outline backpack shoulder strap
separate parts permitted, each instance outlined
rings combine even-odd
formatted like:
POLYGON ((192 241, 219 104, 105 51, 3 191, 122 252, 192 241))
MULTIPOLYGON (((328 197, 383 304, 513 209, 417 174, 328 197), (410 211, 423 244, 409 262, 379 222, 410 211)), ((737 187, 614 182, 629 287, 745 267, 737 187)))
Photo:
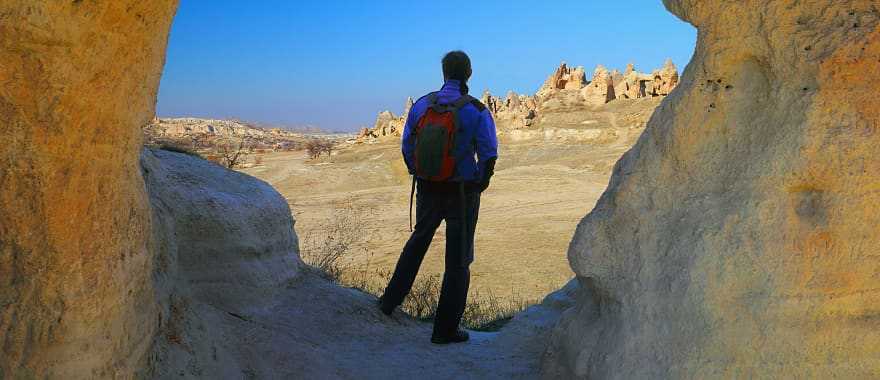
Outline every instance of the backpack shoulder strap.
POLYGON ((457 101, 452 104, 455 109, 458 110, 462 108, 462 107, 476 99, 475 99, 469 95, 462 95, 457 101))

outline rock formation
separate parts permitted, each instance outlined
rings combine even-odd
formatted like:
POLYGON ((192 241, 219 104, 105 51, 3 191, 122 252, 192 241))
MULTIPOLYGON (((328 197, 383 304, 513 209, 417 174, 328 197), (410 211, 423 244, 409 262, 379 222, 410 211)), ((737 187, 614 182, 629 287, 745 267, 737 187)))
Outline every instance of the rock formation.
POLYGON ((358 139, 362 141, 368 139, 388 137, 401 137, 410 110, 414 102, 412 97, 408 97, 405 102, 403 114, 399 117, 394 115, 391 111, 386 110, 379 113, 373 127, 371 128, 363 128, 358 134, 358 139))
POLYGON ((146 142, 150 145, 160 145, 166 142, 171 142, 196 149, 211 146, 218 141, 235 140, 242 139, 247 140, 249 145, 261 149, 285 150, 302 145, 306 139, 305 134, 279 128, 262 128, 243 122, 235 120, 224 120, 193 118, 156 118, 144 127, 144 134, 146 142))
POLYGON ((567 66, 566 62, 562 62, 552 75, 547 79, 537 93, 542 94, 555 90, 563 90, 567 89, 574 90, 578 90, 586 84, 585 72, 583 67, 579 66, 573 69, 567 66))
POLYGON ((141 156, 141 164, 151 207, 153 236, 151 250, 156 264, 153 275, 155 292, 159 305, 158 311, 149 316, 159 318, 151 355, 151 374, 159 379, 177 375, 174 370, 196 366, 203 371, 200 377, 219 378, 230 377, 226 372, 211 373, 211 368, 221 372, 235 367, 238 375, 250 364, 234 362, 242 348, 223 343, 231 338, 214 319, 218 316, 241 315, 254 308, 264 308, 277 300, 290 281, 297 277, 302 264, 298 256, 298 241, 293 229, 293 220, 286 200, 269 184, 249 176, 185 154, 145 148, 141 156), (217 357, 225 358, 221 366, 217 364, 217 357))
POLYGON ((581 90, 581 94, 586 104, 591 105, 599 105, 607 103, 615 99, 616 98, 615 94, 614 83, 611 73, 602 65, 598 65, 594 71, 592 78, 588 85, 581 90))
MULTIPOLYGON (((678 84, 678 74, 672 62, 668 60, 663 68, 648 74, 637 72, 632 64, 628 65, 623 73, 617 70, 608 71, 604 66, 598 65, 594 72, 592 81, 586 81, 583 66, 571 68, 563 61, 546 80, 534 95, 530 96, 508 91, 505 97, 494 96, 487 90, 482 94, 481 101, 492 113, 498 129, 519 129, 533 126, 540 117, 542 109, 547 102, 556 102, 555 106, 569 107, 600 106, 616 99, 633 99, 651 96, 666 96, 678 84)), ((413 98, 408 98, 403 117, 396 117, 388 111, 384 111, 379 114, 373 128, 363 128, 358 133, 358 141, 366 141, 387 136, 400 137, 413 98)))
POLYGON ((664 65, 661 69, 652 72, 653 81, 652 88, 650 92, 651 96, 667 96, 678 83, 679 79, 677 69, 671 60, 667 59, 664 65))
POLYGON ((211 323, 199 324, 193 308, 238 312, 266 300, 299 272, 296 243, 288 202, 266 183, 184 154, 147 150, 141 158, 143 126, 150 122, 154 109, 169 27, 177 1, 146 2, 122 0, 108 3, 36 1, 0 5, 0 12, 9 19, 0 25, 0 78, 5 78, 0 96, 0 136, 9 143, 0 146, 0 273, 0 345, 0 378, 129 378, 168 377, 168 368, 180 368, 213 354, 209 344, 225 337, 211 334, 211 323))
POLYGON ((137 165, 142 139, 141 127, 153 117, 157 90, 163 66, 168 31, 177 0, 96 2, 33 0, 0 2, 0 119, 0 217, 0 378, 132 378, 145 367, 153 335, 158 329, 158 308, 152 284, 153 255, 150 246, 150 213, 144 183, 137 165))
POLYGON ((659 106, 637 144, 617 162, 608 190, 578 226, 568 255, 581 287, 577 303, 555 328, 553 342, 544 356, 544 376, 553 378, 875 378, 880 372, 880 264, 878 227, 880 223, 880 160, 878 156, 880 113, 880 19, 875 2, 860 0, 812 3, 665 0, 667 9, 699 28, 698 46, 679 87, 659 106))

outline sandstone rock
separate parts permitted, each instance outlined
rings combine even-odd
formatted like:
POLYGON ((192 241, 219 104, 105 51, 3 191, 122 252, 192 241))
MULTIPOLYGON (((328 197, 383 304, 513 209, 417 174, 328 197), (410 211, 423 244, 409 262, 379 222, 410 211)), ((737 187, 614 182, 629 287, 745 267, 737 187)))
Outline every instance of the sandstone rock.
POLYGON ((565 62, 562 62, 552 75, 548 78, 539 90, 537 94, 546 95, 558 90, 579 90, 585 85, 586 81, 584 69, 581 65, 572 70, 565 62))
POLYGON ((581 90, 581 95, 586 103, 589 105, 599 105, 604 104, 616 98, 612 79, 611 75, 605 67, 601 65, 598 65, 595 70, 591 82, 581 90))
POLYGON ((0 258, 0 378, 129 378, 141 376, 159 320, 152 282, 153 255, 149 249, 150 213, 143 181, 138 169, 138 155, 142 142, 142 128, 153 116, 170 23, 176 8, 177 0, 97 2, 34 0, 0 2, 0 140, 0 258))
POLYGON ((624 77, 628 76, 635 71, 634 64, 632 63, 628 63, 623 74, 624 77))
POLYGON ((628 64, 624 78, 615 87, 615 95, 619 98, 630 99, 641 98, 647 96, 646 86, 647 88, 647 82, 652 82, 653 78, 649 75, 636 72, 632 64, 628 64))
POLYGON ((880 160, 878 156, 880 113, 880 23, 874 2, 857 0, 815 3, 794 3, 666 0, 666 7, 699 29, 698 45, 679 86, 658 108, 637 144, 618 161, 606 192, 578 226, 568 256, 583 291, 557 327, 542 364, 546 378, 876 378, 880 370, 880 278, 879 233, 880 220, 880 160))
POLYGON ((564 89, 578 90, 585 86, 586 82, 585 71, 583 66, 579 66, 572 70, 571 70, 568 76, 568 80, 566 81, 564 89))
POLYGON ((412 107, 414 103, 414 101, 412 97, 407 97, 407 99, 405 103, 404 110, 401 117, 404 121, 406 120, 412 107))
POLYGON ((144 126, 143 132, 147 143, 151 145, 160 145, 164 142, 171 142, 191 144, 195 148, 206 148, 216 145, 216 141, 241 140, 247 140, 250 146, 261 149, 283 149, 303 142, 306 138, 303 134, 280 128, 262 128, 237 120, 226 120, 191 118, 155 118, 152 122, 144 126))
POLYGON ((624 77, 623 74, 621 74, 619 70, 615 69, 613 69, 610 74, 612 81, 613 86, 616 86, 623 81, 624 77))
POLYGON ((373 129, 378 136, 389 136, 394 134, 393 126, 393 122, 396 118, 394 114, 386 110, 387 111, 380 112, 375 122, 373 129))
POLYGON ((652 72, 653 82, 651 92, 652 96, 667 96, 678 83, 679 79, 677 69, 670 59, 667 59, 663 67, 652 72))
POLYGON ((505 102, 507 110, 517 112, 521 110, 521 104, 519 95, 518 95, 512 91, 508 91, 506 99, 506 102, 505 102))

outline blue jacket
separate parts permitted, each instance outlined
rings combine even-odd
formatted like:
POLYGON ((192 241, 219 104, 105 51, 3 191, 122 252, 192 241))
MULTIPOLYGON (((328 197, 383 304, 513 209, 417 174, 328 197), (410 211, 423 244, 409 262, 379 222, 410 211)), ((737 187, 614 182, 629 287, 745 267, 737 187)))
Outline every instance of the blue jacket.
MULTIPOLYGON (((457 143, 454 152, 457 162, 455 177, 458 181, 480 181, 483 177, 487 160, 497 156, 497 137, 493 118, 488 109, 478 101, 474 101, 463 106, 458 112, 462 130, 456 134, 457 143)), ((427 94, 415 102, 410 111, 402 135, 402 154, 410 173, 414 173, 414 163, 413 159, 415 143, 415 139, 412 133, 431 103, 427 94)), ((447 80, 438 93, 438 103, 444 104, 456 102, 461 96, 459 80, 447 80)))

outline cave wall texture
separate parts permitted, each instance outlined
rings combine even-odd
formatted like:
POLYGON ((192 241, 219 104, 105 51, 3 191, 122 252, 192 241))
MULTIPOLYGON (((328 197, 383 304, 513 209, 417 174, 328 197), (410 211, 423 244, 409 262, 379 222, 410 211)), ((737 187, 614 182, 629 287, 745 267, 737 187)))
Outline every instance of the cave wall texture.
POLYGON ((143 180, 138 165, 142 137, 140 128, 153 117, 157 90, 163 67, 169 27, 177 5, 177 0, 56 1, 52 0, 0 1, 0 205, 0 378, 19 377, 107 378, 135 376, 144 368, 157 323, 157 305, 151 283, 153 256, 150 250, 150 212, 143 180))
POLYGON ((583 288, 578 303, 557 326, 542 363, 545 377, 610 378, 880 378, 880 158, 876 155, 880 140, 880 5, 875 1, 727 1, 665 0, 668 10, 699 29, 696 50, 676 90, 659 106, 636 145, 616 165, 608 188, 592 211, 579 224, 569 250, 569 260, 583 288))

